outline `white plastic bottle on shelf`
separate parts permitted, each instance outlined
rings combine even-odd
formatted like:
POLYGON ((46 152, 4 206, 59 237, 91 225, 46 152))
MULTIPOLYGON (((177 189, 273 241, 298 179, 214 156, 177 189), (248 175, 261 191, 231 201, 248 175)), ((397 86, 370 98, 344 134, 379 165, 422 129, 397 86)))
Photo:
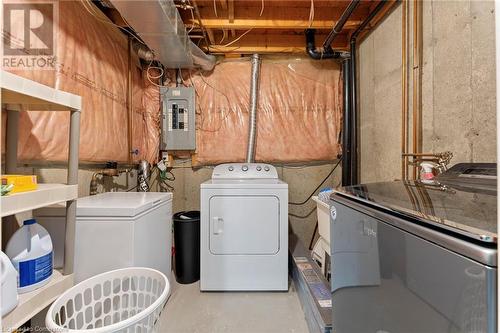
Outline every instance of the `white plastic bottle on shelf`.
POLYGON ((36 223, 35 219, 25 220, 21 229, 16 231, 7 244, 6 253, 18 273, 17 285, 19 293, 24 293, 32 291, 44 285, 49 282, 52 275, 53 267, 53 247, 51 238, 46 229, 36 223))
POLYGON ((5 253, 0 251, 0 275, 1 289, 0 293, 1 297, 0 306, 0 313, 2 317, 6 315, 16 307, 18 303, 17 282, 17 272, 13 266, 10 260, 5 253))

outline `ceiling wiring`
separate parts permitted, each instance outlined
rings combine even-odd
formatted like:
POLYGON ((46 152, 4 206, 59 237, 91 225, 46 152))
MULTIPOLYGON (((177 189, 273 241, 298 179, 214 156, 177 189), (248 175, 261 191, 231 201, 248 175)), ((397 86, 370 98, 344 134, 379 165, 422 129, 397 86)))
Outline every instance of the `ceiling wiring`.
MULTIPOLYGON (((229 116, 231 112, 231 108, 222 119, 221 119, 219 127, 216 129, 207 129, 203 128, 204 117, 203 116, 203 112, 196 113, 200 116, 201 120, 201 124, 197 129, 204 132, 210 132, 214 133, 220 131, 224 123, 224 122, 229 116)), ((197 74, 204 83, 215 91, 222 95, 227 99, 228 105, 231 105, 229 98, 225 93, 214 87, 205 80, 200 70, 197 74)), ((193 88, 195 89, 195 93, 199 98, 200 96, 192 79, 192 73, 190 70, 189 75, 189 79, 193 88)), ((198 108, 200 108, 200 105, 198 105, 198 108)))
POLYGON ((121 14, 119 14, 121 18, 127 25, 127 27, 131 30, 128 30, 121 26, 116 24, 113 22, 109 20, 104 19, 100 16, 102 13, 97 12, 97 8, 95 8, 91 1, 92 0, 81 0, 78 2, 80 2, 87 12, 100 22, 117 27, 118 28, 131 36, 140 43, 144 45, 149 48, 142 40, 134 31, 132 27, 128 24, 121 14))
MULTIPOLYGON (((237 38, 230 42, 224 45, 220 45, 220 47, 227 47, 237 42, 243 37, 252 31, 254 29, 253 27, 244 32, 237 38)), ((265 7, 265 0, 262 0, 261 3, 261 8, 259 16, 261 17, 263 15, 265 7)), ((223 29, 223 36, 219 44, 223 42, 225 39, 227 35, 227 33, 225 29, 223 29)), ((216 1, 214 0, 214 11, 216 16, 217 16, 216 3, 216 1)), ((217 49, 217 47, 213 47, 216 49, 217 49)))
POLYGON ((243 37, 254 29, 255 28, 250 28, 250 29, 243 33, 237 38, 230 42, 224 45, 221 46, 223 47, 227 47, 237 42, 238 41, 243 37))
POLYGON ((216 0, 213 0, 213 5, 215 16, 218 17, 216 2, 216 0))
POLYGON ((189 33, 191 33, 195 26, 194 21, 195 23, 195 19, 193 10, 192 6, 189 8, 190 10, 191 15, 192 19, 193 24, 192 22, 191 27, 187 33, 189 36, 189 33))
POLYGON ((315 8, 314 4, 314 0, 311 0, 310 10, 309 17, 309 28, 311 28, 314 20, 315 8))
POLYGON ((223 30, 223 34, 221 40, 219 42, 220 45, 226 38, 227 36, 227 29, 223 29, 222 32, 223 30))
POLYGON ((160 82, 160 84, 154 82, 151 80, 157 80, 162 78, 164 74, 164 70, 162 67, 158 66, 152 66, 153 62, 154 61, 151 61, 148 66, 146 70, 146 75, 149 82, 155 86, 159 87, 160 88, 165 86, 160 82), (151 75, 150 71, 151 69, 155 69, 160 71, 160 74, 156 75, 151 75))

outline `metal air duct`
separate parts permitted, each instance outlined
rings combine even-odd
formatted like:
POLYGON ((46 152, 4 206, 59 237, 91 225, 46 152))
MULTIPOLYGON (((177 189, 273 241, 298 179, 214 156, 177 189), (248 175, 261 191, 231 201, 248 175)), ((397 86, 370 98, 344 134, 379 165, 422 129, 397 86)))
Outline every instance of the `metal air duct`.
POLYGON ((215 65, 215 56, 207 55, 192 42, 187 34, 185 27, 173 0, 136 1, 109 0, 125 20, 155 54, 155 58, 168 68, 191 68, 200 67, 204 70, 212 70, 215 65))
POLYGON ((246 163, 253 163, 255 160, 256 129, 257 123, 257 111, 259 90, 260 70, 260 66, 261 60, 259 54, 253 54, 251 59, 252 67, 251 76, 250 99, 249 129, 248 141, 246 163))

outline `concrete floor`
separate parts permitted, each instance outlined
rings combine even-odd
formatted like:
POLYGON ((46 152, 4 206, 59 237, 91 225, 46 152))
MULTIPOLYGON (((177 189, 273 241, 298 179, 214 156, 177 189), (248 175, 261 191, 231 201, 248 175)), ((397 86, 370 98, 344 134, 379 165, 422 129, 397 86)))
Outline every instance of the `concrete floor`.
POLYGON ((182 333, 195 333, 199 332, 208 333, 238 332, 243 333, 283 333, 287 332, 302 333, 307 333, 308 329, 296 290, 292 282, 288 292, 199 292, 199 282, 187 285, 176 284, 175 279, 172 285, 172 292, 159 323, 161 332, 182 333))

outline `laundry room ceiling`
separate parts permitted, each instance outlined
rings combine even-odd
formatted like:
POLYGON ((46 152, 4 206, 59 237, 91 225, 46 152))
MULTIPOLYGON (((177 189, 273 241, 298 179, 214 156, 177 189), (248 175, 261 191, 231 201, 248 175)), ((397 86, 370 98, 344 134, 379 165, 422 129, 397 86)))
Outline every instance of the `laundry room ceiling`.
MULTIPOLYGON (((191 39, 204 50, 216 54, 283 53, 303 53, 305 49, 305 41, 304 30, 310 28, 316 29, 316 46, 321 46, 325 39, 348 5, 350 1, 342 0, 176 0, 175 2, 191 39)), ((339 50, 347 50, 349 46, 349 36, 363 21, 380 1, 374 0, 366 0, 361 2, 346 23, 341 33, 335 40, 332 46, 339 50)), ((367 30, 382 18, 398 2, 389 0, 390 5, 386 5, 367 30)))

